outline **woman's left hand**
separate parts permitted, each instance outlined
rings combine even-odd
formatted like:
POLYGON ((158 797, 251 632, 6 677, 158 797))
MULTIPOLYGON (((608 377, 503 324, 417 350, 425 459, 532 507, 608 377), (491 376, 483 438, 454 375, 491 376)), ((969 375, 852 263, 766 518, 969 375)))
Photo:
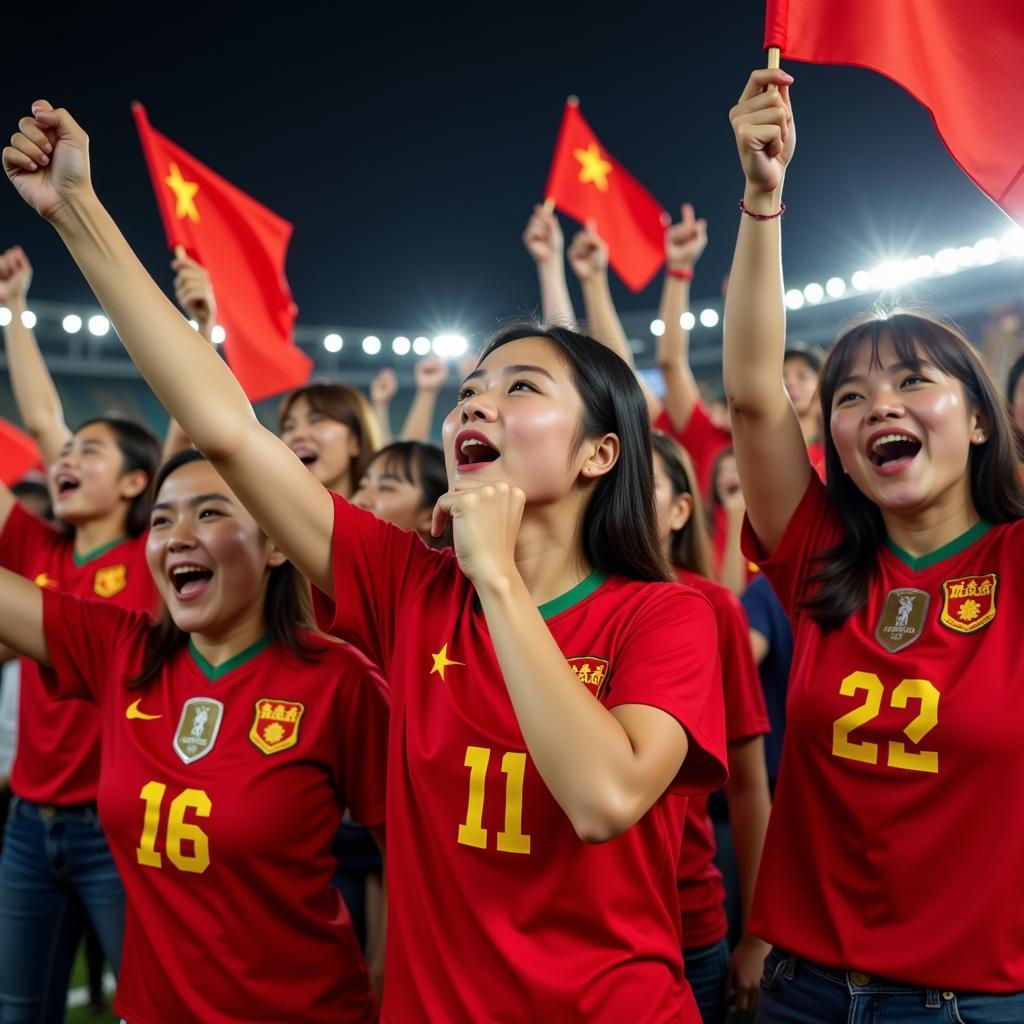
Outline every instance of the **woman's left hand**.
POLYGON ((756 1009, 765 960, 771 945, 752 935, 745 935, 737 945, 732 955, 726 982, 726 992, 727 1004, 739 1011, 746 1011, 756 1009))
POLYGON ((515 573, 515 546, 525 503, 524 491, 505 482, 476 485, 459 479, 452 488, 438 500, 434 510, 432 532, 435 537, 442 535, 448 519, 452 521, 455 552, 463 572, 477 586, 509 578, 515 573))

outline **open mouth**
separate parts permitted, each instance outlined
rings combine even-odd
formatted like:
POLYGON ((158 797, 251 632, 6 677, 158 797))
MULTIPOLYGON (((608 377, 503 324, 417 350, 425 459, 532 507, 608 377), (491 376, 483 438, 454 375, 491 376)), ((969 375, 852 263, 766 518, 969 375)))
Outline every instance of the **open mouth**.
POLYGON ((468 435, 463 435, 458 441, 456 449, 456 460, 459 468, 465 468, 495 462, 500 456, 500 452, 494 447, 481 435, 475 433, 468 435))
POLYGON ((67 495, 77 490, 80 486, 80 481, 72 475, 65 473, 57 474, 55 482, 57 494, 62 497, 67 495))
POLYGON ((893 468, 902 461, 910 462, 922 448, 921 442, 907 434, 899 433, 888 433, 875 438, 871 443, 868 453, 869 460, 878 468, 888 467, 893 468))
POLYGON ((315 464, 318 459, 318 454, 313 450, 306 448, 298 448, 292 450, 306 468, 310 468, 315 464))
POLYGON ((180 565, 174 567, 170 572, 170 581, 175 591, 179 597, 188 598, 196 596, 206 589, 213 576, 213 571, 205 567, 197 565, 180 565))

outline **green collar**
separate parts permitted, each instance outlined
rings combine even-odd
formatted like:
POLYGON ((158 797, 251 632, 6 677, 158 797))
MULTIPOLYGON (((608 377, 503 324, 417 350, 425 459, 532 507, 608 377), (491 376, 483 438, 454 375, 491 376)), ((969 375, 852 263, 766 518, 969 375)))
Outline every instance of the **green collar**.
POLYGON ((231 658, 217 666, 213 666, 197 649, 192 639, 189 640, 188 649, 198 667, 211 682, 216 681, 248 661, 254 658, 271 644, 271 639, 268 633, 251 645, 231 658))
POLYGON ((565 593, 539 606, 538 609, 545 621, 549 620, 555 616, 577 604, 592 594, 606 581, 607 577, 603 572, 595 569, 590 575, 565 593))
POLYGON ((921 556, 914 556, 899 547, 887 538, 886 543, 892 553, 914 571, 919 571, 930 567, 950 557, 961 553, 988 532, 992 526, 990 522, 981 520, 975 525, 959 536, 936 550, 921 556))
POLYGON ((128 536, 121 536, 94 550, 82 555, 73 552, 73 560, 76 567, 81 567, 101 556, 127 540, 128 536))

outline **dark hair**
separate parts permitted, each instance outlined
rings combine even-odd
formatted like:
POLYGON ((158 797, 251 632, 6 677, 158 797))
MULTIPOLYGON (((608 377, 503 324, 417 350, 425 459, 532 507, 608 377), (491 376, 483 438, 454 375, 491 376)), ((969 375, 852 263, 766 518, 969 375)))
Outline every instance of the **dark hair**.
POLYGON ((1016 389, 1019 381, 1024 371, 1024 352, 1013 362, 1010 368, 1007 379, 1007 385, 1006 392, 1008 405, 1012 406, 1016 389))
POLYGON ((717 488, 718 475, 722 464, 726 458, 735 458, 735 450, 730 446, 719 451, 712 462, 708 485, 709 487, 709 496, 711 509, 722 506, 723 504, 717 488))
POLYGON ((1024 486, 1021 481, 1021 463, 1017 440, 1005 405, 981 360, 967 339, 953 325, 921 311, 900 309, 884 317, 872 314, 854 322, 840 337, 826 360, 820 383, 827 486, 833 509, 844 531, 840 543, 817 557, 818 569, 805 583, 814 592, 800 603, 824 630, 837 628, 865 605, 871 580, 876 573, 878 551, 887 536, 879 507, 861 492, 842 467, 830 430, 832 403, 839 383, 847 376, 860 345, 870 343, 872 366, 880 366, 880 346, 885 340, 892 343, 897 359, 912 369, 919 369, 925 361, 961 383, 968 405, 988 421, 988 437, 981 445, 972 445, 968 463, 973 504, 981 518, 994 523, 1008 523, 1024 517, 1024 486))
POLYGON ((599 571, 645 581, 668 581, 673 578, 658 539, 654 499, 651 430, 645 400, 633 370, 620 357, 593 338, 567 328, 526 323, 507 326, 487 343, 477 365, 495 350, 516 340, 542 338, 556 347, 569 368, 584 407, 576 443, 611 432, 619 438, 620 452, 616 465, 596 482, 580 526, 581 547, 588 562, 599 571))
MULTIPOLYGON (((378 450, 367 462, 364 473, 376 462, 382 462, 385 471, 420 489, 421 493, 420 509, 433 508, 442 495, 448 491, 448 480, 443 451, 435 445, 414 440, 400 440, 392 443, 378 450)), ((437 548, 451 546, 450 529, 441 538, 431 538, 430 546, 437 548)))
POLYGON ((365 471, 370 459, 380 446, 380 430, 373 410, 365 396, 357 389, 341 382, 323 381, 314 381, 287 394, 282 400, 278 413, 278 429, 283 432, 283 425, 297 400, 304 398, 311 410, 345 425, 358 441, 359 453, 352 461, 350 472, 350 480, 353 490, 365 471))
MULTIPOLYGON (((155 434, 146 427, 132 420, 114 415, 92 417, 76 427, 75 434, 87 427, 96 424, 103 424, 111 430, 123 460, 122 475, 137 471, 145 472, 148 482, 152 480, 160 463, 161 445, 155 434)), ((150 489, 147 485, 130 503, 125 522, 125 530, 129 536, 136 537, 144 533, 148 527, 151 502, 150 489)))
POLYGON ((794 341, 787 344, 785 349, 783 363, 796 359, 802 360, 815 374, 820 375, 823 367, 823 357, 821 351, 799 341, 794 341))
MULTIPOLYGON (((308 663, 320 649, 302 634, 311 627, 309 605, 305 582, 290 562, 270 568, 263 615, 271 643, 284 645, 295 655, 308 663)), ((188 642, 189 634, 176 625, 165 606, 159 619, 147 632, 142 667, 129 683, 129 687, 144 687, 155 679, 166 661, 188 642)), ((177 452, 162 464, 154 481, 151 495, 154 501, 168 477, 183 466, 208 459, 194 448, 177 452)))
POLYGON ((689 493, 692 503, 692 512, 683 527, 673 532, 671 540, 670 555, 674 564, 706 578, 712 578, 710 547, 703 506, 692 462, 687 452, 675 439, 660 431, 653 431, 653 447, 663 464, 675 498, 689 493))

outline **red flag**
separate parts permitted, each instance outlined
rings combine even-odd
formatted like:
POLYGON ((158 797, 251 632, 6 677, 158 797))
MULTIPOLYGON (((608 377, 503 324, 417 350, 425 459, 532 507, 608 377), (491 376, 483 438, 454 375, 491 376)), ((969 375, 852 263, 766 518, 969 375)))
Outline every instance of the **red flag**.
POLYGON ((765 45, 779 47, 785 57, 801 61, 857 65, 882 73, 899 84, 930 110, 940 135, 956 161, 975 183, 1009 215, 1024 224, 1024 119, 1021 114, 1021 67, 1024 60, 1024 2, 1015 0, 768 0, 765 45))
POLYGON ((31 436, 7 421, 0 419, 0 481, 9 486, 16 482, 30 469, 42 466, 42 460, 38 447, 31 436))
POLYGON ((566 104, 545 195, 567 214, 580 222, 595 221, 598 233, 609 246, 609 263, 632 291, 641 291, 664 263, 664 236, 669 217, 649 192, 603 149, 594 133, 580 113, 577 101, 570 99, 566 104))
POLYGON ((218 304, 218 314, 226 333, 225 347, 229 364, 250 400, 257 401, 307 382, 313 363, 294 343, 295 306, 283 271, 292 225, 232 185, 150 126, 144 108, 136 102, 133 111, 170 248, 181 246, 208 271, 218 304))

